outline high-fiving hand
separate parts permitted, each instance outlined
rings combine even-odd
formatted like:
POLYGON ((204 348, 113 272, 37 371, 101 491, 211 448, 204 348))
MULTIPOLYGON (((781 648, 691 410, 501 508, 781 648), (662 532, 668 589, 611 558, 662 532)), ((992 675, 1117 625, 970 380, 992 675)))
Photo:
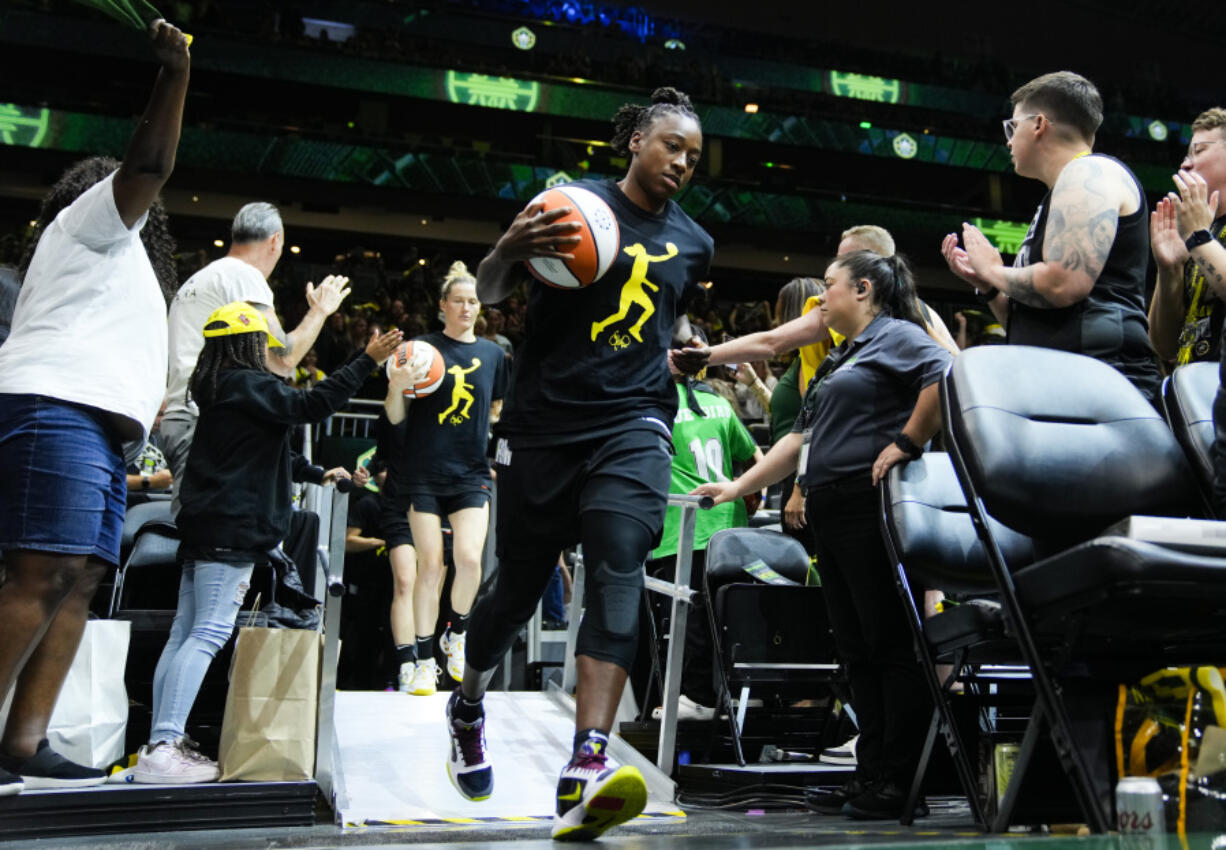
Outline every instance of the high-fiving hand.
POLYGON ((349 281, 348 277, 337 275, 328 275, 317 288, 310 281, 306 285, 306 299, 310 307, 321 311, 326 315, 330 315, 336 311, 351 291, 348 285, 349 281))

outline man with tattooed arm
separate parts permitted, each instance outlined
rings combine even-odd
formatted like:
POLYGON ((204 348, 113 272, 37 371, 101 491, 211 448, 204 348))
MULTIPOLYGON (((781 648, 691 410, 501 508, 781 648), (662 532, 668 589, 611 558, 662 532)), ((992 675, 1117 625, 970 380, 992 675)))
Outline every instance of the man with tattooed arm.
POLYGON ((1145 302, 1145 278, 1149 245, 1144 193, 1135 175, 1120 160, 1092 152, 1096 132, 1102 121, 1102 100, 1094 84, 1073 72, 1055 72, 1036 78, 1012 93, 1013 117, 1002 122, 1016 173, 1042 181, 1049 190, 1037 209, 1012 267, 1005 266, 1000 254, 977 228, 964 222, 961 248, 956 233, 945 236, 941 250, 952 272, 972 285, 1006 329, 1009 343, 1060 349, 1095 357, 1117 368, 1149 399, 1157 401, 1161 379, 1159 364, 1149 338, 1145 302))
POLYGON ((1151 339, 1161 359, 1176 366, 1191 362, 1220 360, 1222 326, 1226 317, 1226 250, 1221 243, 1226 237, 1226 214, 1217 201, 1226 184, 1226 109, 1215 107, 1200 114, 1192 124, 1193 134, 1179 173, 1172 177, 1180 194, 1173 193, 1160 201, 1150 217, 1151 245, 1157 268, 1157 280, 1149 314, 1151 339))

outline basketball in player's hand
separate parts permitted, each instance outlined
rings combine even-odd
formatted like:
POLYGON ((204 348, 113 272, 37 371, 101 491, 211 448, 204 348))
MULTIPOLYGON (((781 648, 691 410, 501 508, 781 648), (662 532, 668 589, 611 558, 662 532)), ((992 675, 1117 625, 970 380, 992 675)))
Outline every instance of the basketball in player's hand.
POLYGON ((441 384, 445 375, 445 365, 442 355, 434 346, 419 340, 409 340, 400 345, 386 361, 386 367, 389 380, 402 386, 404 396, 411 399, 424 397, 436 391, 441 384), (423 375, 414 381, 410 379, 423 375))
POLYGON ((619 227, 616 218, 607 203, 593 192, 572 183, 547 190, 534 198, 529 204, 543 204, 543 212, 562 207, 570 207, 572 212, 556 221, 561 222, 578 222, 581 228, 575 233, 580 237, 580 243, 566 248, 563 252, 573 254, 573 259, 568 260, 552 257, 535 257, 527 261, 531 273, 542 282, 558 288, 575 289, 585 287, 599 280, 612 264, 620 243, 619 227))

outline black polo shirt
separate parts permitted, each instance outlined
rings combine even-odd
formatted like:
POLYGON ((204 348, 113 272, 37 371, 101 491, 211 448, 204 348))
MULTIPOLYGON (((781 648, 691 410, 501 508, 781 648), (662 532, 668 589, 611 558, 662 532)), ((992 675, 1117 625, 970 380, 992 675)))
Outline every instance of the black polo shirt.
POLYGON ((914 323, 880 314, 853 340, 847 340, 831 353, 808 389, 792 432, 811 431, 807 463, 803 472, 803 487, 810 488, 858 474, 868 474, 881 451, 897 437, 913 412, 920 391, 939 379, 952 361, 952 356, 914 323))

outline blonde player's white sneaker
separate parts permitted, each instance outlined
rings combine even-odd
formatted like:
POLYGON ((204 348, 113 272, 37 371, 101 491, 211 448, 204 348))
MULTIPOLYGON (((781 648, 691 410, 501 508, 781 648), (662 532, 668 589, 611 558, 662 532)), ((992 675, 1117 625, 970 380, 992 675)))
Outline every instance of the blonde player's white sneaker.
POLYGON ((417 661, 408 690, 409 694, 422 696, 436 694, 437 685, 442 672, 434 658, 417 661))
POLYGON ((440 639, 440 645, 447 658, 446 666, 448 675, 454 680, 458 682, 462 680, 464 671, 466 634, 452 634, 448 629, 440 639))

